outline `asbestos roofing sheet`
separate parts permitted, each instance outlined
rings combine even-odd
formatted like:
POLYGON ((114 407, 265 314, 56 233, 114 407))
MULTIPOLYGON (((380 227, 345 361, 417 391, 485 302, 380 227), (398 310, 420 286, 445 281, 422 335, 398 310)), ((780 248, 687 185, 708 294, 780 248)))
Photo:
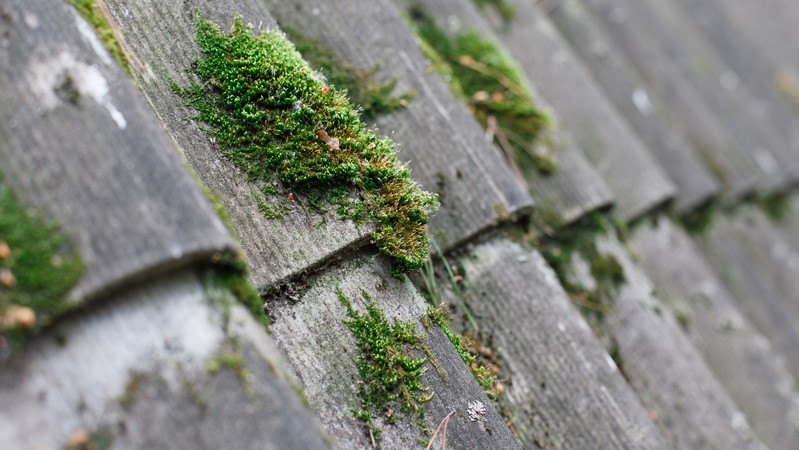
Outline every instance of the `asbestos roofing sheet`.
POLYGON ((490 342, 500 364, 500 377, 509 376, 505 400, 516 431, 525 448, 631 448, 654 449, 667 447, 649 419, 648 414, 624 380, 621 373, 575 308, 541 255, 507 239, 499 238, 475 246, 456 260, 463 269, 463 298, 480 328, 479 332, 469 329, 484 342, 490 342))
POLYGON ((713 114, 735 142, 735 147, 717 149, 721 154, 707 153, 709 170, 723 171, 723 163, 719 158, 728 159, 739 168, 753 171, 759 192, 767 193, 783 189, 795 180, 797 163, 788 151, 788 145, 770 123, 757 115, 752 107, 755 103, 751 94, 702 36, 657 2, 642 3, 633 1, 610 2, 606 0, 593 0, 587 4, 603 23, 617 45, 639 69, 644 77, 650 81, 650 87, 662 98, 672 95, 682 103, 672 106, 682 113, 696 115, 713 114), (695 100, 686 98, 680 99, 677 95, 699 97, 695 100), (698 110, 699 99, 705 111, 698 110), (721 165, 715 170, 711 164, 721 165))
POLYGON ((796 350, 799 346, 799 290, 797 284, 799 269, 799 254, 771 223, 760 210, 748 205, 741 205, 732 216, 718 215, 705 236, 697 238, 714 269, 739 302, 742 310, 759 330, 770 339, 776 351, 784 356, 788 367, 794 377, 799 377, 799 354, 796 350))
POLYGON ((190 81, 187 69, 198 55, 199 49, 195 42, 194 22, 200 15, 216 23, 224 30, 229 30, 234 16, 238 13, 245 22, 268 28, 276 26, 262 3, 255 0, 230 2, 166 0, 157 2, 108 0, 107 4, 137 61, 133 66, 142 89, 166 128, 182 151, 198 176, 221 201, 238 235, 249 262, 253 284, 262 292, 275 283, 322 263, 333 255, 349 247, 366 241, 371 230, 369 226, 356 227, 352 222, 339 220, 333 213, 327 214, 310 213, 297 201, 278 199, 288 210, 282 217, 270 219, 260 210, 259 203, 264 203, 263 185, 253 181, 224 156, 198 123, 185 120, 194 112, 183 107, 183 100, 172 92, 172 82, 185 87, 190 81))
POLYGON ((76 299, 89 298, 173 268, 211 259, 212 255, 225 251, 235 251, 235 243, 187 170, 171 142, 132 83, 103 48, 90 26, 67 3, 33 0, 4 2, 0 26, 0 163, 6 180, 24 204, 58 223, 75 244, 87 268, 69 296, 76 299))
MULTIPOLYGON (((675 192, 674 185, 642 142, 605 96, 601 89, 553 26, 535 7, 534 3, 526 0, 511 0, 506 2, 516 10, 515 18, 506 25, 494 27, 506 48, 539 90, 541 95, 554 110, 562 126, 569 131, 611 189, 616 199, 615 209, 618 215, 625 220, 635 219, 670 199, 675 192)), ((435 3, 441 12, 457 17, 473 5, 463 0, 449 0, 435 3)))
POLYGON ((646 409, 654 413, 655 423, 673 448, 686 449, 707 448, 730 449, 761 449, 765 447, 755 435, 741 411, 675 321, 658 299, 653 296, 653 285, 620 243, 613 236, 597 240, 597 249, 601 254, 612 255, 623 268, 626 281, 619 287, 612 306, 599 326, 617 347, 617 353, 621 362, 621 368, 646 409))
POLYGON ((647 88, 646 83, 637 70, 613 45, 609 38, 593 19, 580 1, 567 0, 561 2, 558 7, 549 11, 549 17, 589 69, 608 97, 646 144, 677 186, 674 208, 681 213, 688 212, 716 196, 720 189, 719 182, 707 169, 694 151, 681 121, 670 120, 661 99, 647 88))
MULTIPOLYGON (((284 353, 295 378, 302 386, 309 405, 319 416, 327 433, 333 438, 336 448, 357 449, 374 448, 368 425, 354 417, 352 409, 361 405, 358 383, 370 383, 369 379, 361 380, 356 362, 360 356, 355 335, 344 322, 352 319, 341 299, 346 298, 355 310, 365 315, 364 309, 371 303, 383 314, 389 323, 399 320, 411 323, 422 342, 412 352, 414 358, 425 357, 420 383, 428 390, 420 394, 432 398, 423 404, 424 414, 420 419, 412 410, 404 413, 389 404, 394 414, 374 414, 372 426, 382 429, 382 448, 417 448, 421 439, 427 437, 419 427, 420 421, 430 430, 434 430, 453 411, 446 434, 447 446, 454 448, 483 448, 512 449, 520 448, 504 421, 487 398, 447 337, 437 325, 423 326, 420 319, 426 314, 427 305, 409 282, 401 283, 389 276, 386 267, 378 263, 371 254, 361 254, 334 267, 317 277, 308 277, 304 286, 298 286, 298 291, 269 298, 267 308, 272 321, 270 330, 278 346, 284 353)), ((407 392, 413 396, 421 393, 407 392)))
POLYGON ((58 323, 51 332, 31 340, 28 350, 11 359, 0 372, 0 441, 6 449, 63 448, 82 435, 94 445, 110 440, 115 448, 166 448, 182 450, 230 448, 265 449, 327 449, 319 423, 301 403, 292 386, 285 380, 279 355, 262 326, 254 321, 249 312, 233 302, 227 327, 218 303, 220 292, 209 294, 205 281, 191 270, 180 270, 108 297, 80 315, 73 315, 58 323), (247 376, 225 367, 212 375, 208 368, 225 357, 236 358, 247 376))
MULTIPOLYGON (((550 115, 551 129, 543 132, 535 146, 543 147, 543 153, 552 157, 556 167, 554 171, 545 174, 533 167, 529 168, 521 167, 511 157, 511 165, 526 182, 530 193, 535 201, 538 212, 546 221, 555 226, 562 226, 570 224, 591 211, 610 206, 613 200, 613 194, 600 175, 589 163, 570 132, 562 127, 552 108, 540 94, 523 70, 520 74, 532 96, 536 107, 550 115)), ((472 3, 456 4, 449 2, 430 1, 422 3, 413 1, 396 0, 396 4, 405 11, 420 5, 430 14, 434 15, 442 29, 447 29, 449 24, 457 24, 451 31, 458 32, 468 30, 477 30, 481 38, 496 45, 503 53, 502 43, 490 26, 473 7, 472 3), (457 20, 449 14, 454 8, 458 10, 457 20)))
POLYGON ((383 82, 396 80, 396 93, 414 92, 414 97, 405 108, 377 118, 381 133, 387 134, 400 145, 399 159, 407 161, 415 179, 428 190, 439 194, 441 207, 431 221, 431 234, 444 233, 446 246, 452 247, 490 226, 507 214, 528 214, 533 203, 523 183, 507 164, 501 152, 486 141, 484 133, 463 104, 454 97, 445 81, 430 68, 411 32, 390 0, 330 2, 321 0, 302 1, 298 0, 284 1, 268 0, 270 11, 282 24, 289 25, 332 50, 344 63, 364 69, 379 68, 374 77, 383 82))
POLYGON ((695 242, 681 229, 665 218, 660 218, 655 225, 643 224, 632 233, 631 246, 649 278, 654 282, 657 295, 670 309, 716 375, 748 418, 758 436, 772 449, 799 449, 799 434, 792 418, 799 414, 799 398, 793 388, 794 380, 785 367, 784 359, 774 352, 770 343, 744 316, 736 300, 719 279, 695 242))

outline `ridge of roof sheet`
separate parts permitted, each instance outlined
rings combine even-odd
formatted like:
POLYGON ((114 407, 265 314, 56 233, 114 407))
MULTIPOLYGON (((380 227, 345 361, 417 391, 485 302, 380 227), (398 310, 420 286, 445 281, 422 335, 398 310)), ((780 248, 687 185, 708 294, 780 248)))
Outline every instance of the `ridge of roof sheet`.
MULTIPOLYGON (((586 155, 611 189, 616 199, 615 213, 627 221, 636 219, 669 200, 675 192, 675 187, 648 150, 625 121, 618 114, 594 80, 553 26, 531 3, 523 0, 508 0, 507 4, 516 10, 515 18, 506 25, 493 27, 504 46, 536 86, 541 97, 552 106, 561 123, 574 137, 586 155)), ((474 20, 482 21, 474 5, 464 0, 449 0, 441 2, 429 1, 429 7, 437 9, 439 17, 463 17, 462 23, 467 24, 474 20)))
POLYGON ((12 2, 3 8, 14 19, 0 23, 7 43, 0 48, 0 133, 3 137, 0 156, 6 179, 24 203, 60 224, 65 233, 74 238, 86 270, 69 296, 77 301, 92 298, 155 275, 210 259, 223 252, 238 252, 236 244, 189 173, 166 135, 121 69, 110 59, 84 21, 66 3, 54 5, 38 0, 29 2, 12 2), (69 95, 61 96, 62 90, 69 90, 69 95))
POLYGON ((686 213, 707 202, 720 192, 719 181, 710 174, 690 146, 686 131, 679 121, 669 120, 660 98, 653 92, 648 92, 645 82, 637 71, 622 54, 615 49, 602 30, 593 22, 581 2, 563 1, 547 13, 549 17, 595 77, 617 109, 629 122, 673 180, 677 188, 674 208, 681 213, 686 213))
POLYGON ((301 2, 270 1, 268 3, 271 12, 281 22, 308 33, 308 38, 319 40, 349 65, 365 68, 377 67, 376 78, 380 81, 397 80, 396 89, 400 92, 414 91, 418 94, 405 108, 376 118, 377 124, 401 146, 399 157, 409 162, 414 176, 427 190, 438 192, 441 206, 429 225, 431 235, 445 234, 441 244, 450 249, 509 216, 528 214, 534 204, 522 182, 508 166, 501 153, 486 140, 483 132, 464 106, 452 95, 444 79, 429 71, 426 61, 406 24, 388 0, 374 1, 365 3, 347 2, 336 4, 318 0, 301 2), (370 35, 370 40, 354 39, 351 30, 358 30, 358 35, 370 35))
POLYGON ((194 22, 198 14, 226 29, 230 27, 234 16, 238 14, 247 22, 268 28, 277 26, 262 3, 254 0, 238 2, 234 8, 229 3, 198 0, 191 5, 177 0, 170 0, 156 3, 107 0, 107 4, 128 44, 146 69, 137 76, 143 90, 168 131, 181 148, 193 169, 226 208, 231 223, 237 231, 248 260, 253 284, 262 293, 279 283, 323 264, 340 253, 368 242, 371 225, 357 226, 350 221, 339 220, 334 213, 311 214, 297 202, 284 201, 290 211, 277 220, 267 218, 258 205, 263 202, 263 183, 252 181, 221 154, 204 130, 197 123, 184 120, 192 113, 183 106, 183 101, 172 92, 171 83, 186 85, 189 80, 186 70, 199 50, 195 41, 194 22))
POLYGON ((787 387, 795 385, 793 378, 788 372, 782 357, 773 351, 771 344, 749 321, 740 311, 737 301, 721 282, 698 247, 685 232, 662 216, 656 225, 640 225, 631 234, 631 244, 649 278, 654 281, 658 295, 673 311, 691 340, 747 417, 758 435, 772 449, 793 449, 799 447, 799 436, 794 418, 799 416, 799 398, 793 389, 787 387))

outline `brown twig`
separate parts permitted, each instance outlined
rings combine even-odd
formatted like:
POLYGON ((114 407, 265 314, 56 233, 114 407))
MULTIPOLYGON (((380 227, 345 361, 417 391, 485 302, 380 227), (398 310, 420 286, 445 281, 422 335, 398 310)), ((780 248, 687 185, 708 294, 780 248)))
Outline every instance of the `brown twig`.
POLYGON ((436 437, 441 430, 443 425, 442 442, 442 450, 446 450, 446 432, 449 421, 452 415, 456 413, 456 410, 453 409, 439 424, 431 437, 426 450, 431 450, 434 443, 436 437))

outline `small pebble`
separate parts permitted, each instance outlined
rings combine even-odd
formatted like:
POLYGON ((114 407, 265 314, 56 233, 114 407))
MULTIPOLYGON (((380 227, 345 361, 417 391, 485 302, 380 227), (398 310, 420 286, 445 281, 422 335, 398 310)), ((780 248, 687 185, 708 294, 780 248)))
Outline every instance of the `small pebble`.
POLYGON ((12 288, 16 283, 16 279, 14 275, 9 268, 2 268, 0 271, 0 285, 8 288, 12 288))
POLYGON ((36 325, 36 314, 30 307, 11 305, 4 313, 0 314, 0 326, 10 329, 19 327, 32 328, 36 325))
POLYGON ((0 241, 0 260, 4 260, 8 258, 10 256, 11 250, 8 244, 4 241, 0 241))

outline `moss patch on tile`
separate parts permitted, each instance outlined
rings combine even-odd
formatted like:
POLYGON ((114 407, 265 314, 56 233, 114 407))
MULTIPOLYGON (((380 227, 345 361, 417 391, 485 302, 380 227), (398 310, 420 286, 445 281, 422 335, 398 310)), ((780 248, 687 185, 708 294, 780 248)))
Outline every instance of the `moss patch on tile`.
POLYGON ((509 57, 496 44, 485 39, 473 30, 457 32, 451 35, 439 28, 421 7, 413 7, 409 14, 411 22, 422 43, 422 49, 438 71, 450 82, 453 92, 464 101, 477 120, 511 161, 523 171, 532 169, 545 174, 552 173, 557 167, 554 156, 538 141, 544 131, 550 128, 551 121, 548 115, 536 106, 532 94, 525 85, 518 69, 509 57))
POLYGON ((325 77, 328 83, 344 93, 349 99, 352 104, 359 108, 361 118, 366 121, 383 114, 404 108, 415 95, 411 92, 407 92, 398 96, 394 93, 397 84, 396 80, 385 83, 376 82, 374 77, 380 67, 374 67, 369 70, 361 69, 348 64, 340 59, 335 53, 315 40, 306 38, 301 31, 295 28, 281 24, 281 27, 296 48, 310 65, 325 77))
POLYGON ((133 76, 128 59, 121 46, 112 28, 95 0, 67 0, 84 18, 94 29, 97 35, 109 53, 128 75, 133 76))
POLYGON ((504 0, 473 0, 475 4, 482 10, 491 9, 495 11, 502 19, 506 23, 512 22, 516 15, 516 9, 504 0))
POLYGON ((389 139, 380 139, 360 121, 356 110, 343 94, 324 82, 323 78, 309 67, 289 41, 279 31, 265 31, 256 37, 251 26, 236 18, 229 33, 225 33, 215 24, 201 18, 195 24, 197 41, 202 52, 190 69, 199 80, 186 87, 173 88, 197 113, 193 118, 205 123, 225 156, 229 158, 252 180, 271 181, 274 176, 294 194, 303 196, 311 204, 327 203, 334 206, 340 218, 358 222, 373 221, 378 228, 371 234, 380 251, 392 259, 392 273, 396 276, 422 266, 427 257, 427 229, 428 213, 436 204, 434 196, 422 190, 411 177, 409 169, 397 160, 394 145, 389 139))
POLYGON ((0 174, 0 354, 4 349, 19 350, 26 336, 39 331, 56 317, 74 307, 74 303, 67 301, 66 296, 78 280, 83 270, 83 262, 69 247, 66 236, 56 226, 45 221, 33 214, 22 205, 13 191, 3 184, 0 174))
POLYGON ((395 420, 397 412, 415 417, 419 425, 425 430, 423 419, 424 413, 424 405, 432 396, 422 384, 421 378, 425 370, 422 366, 427 358, 415 358, 409 350, 421 343, 421 337, 415 333, 414 323, 410 321, 389 321, 366 293, 362 292, 365 302, 365 313, 358 312, 341 290, 337 290, 338 301, 347 309, 347 319, 344 323, 354 335, 359 353, 357 363, 359 376, 358 387, 361 404, 352 411, 356 418, 366 423, 371 439, 379 443, 381 432, 374 424, 375 415, 381 416, 389 423, 395 420))
POLYGON ((205 287, 212 293, 213 299, 219 303, 225 316, 225 325, 226 331, 230 315, 231 301, 237 300, 247 308, 255 319, 267 330, 271 322, 264 311, 264 301, 249 281, 248 276, 247 262, 241 256, 227 253, 220 253, 214 257, 212 262, 202 270, 202 277, 205 287))

